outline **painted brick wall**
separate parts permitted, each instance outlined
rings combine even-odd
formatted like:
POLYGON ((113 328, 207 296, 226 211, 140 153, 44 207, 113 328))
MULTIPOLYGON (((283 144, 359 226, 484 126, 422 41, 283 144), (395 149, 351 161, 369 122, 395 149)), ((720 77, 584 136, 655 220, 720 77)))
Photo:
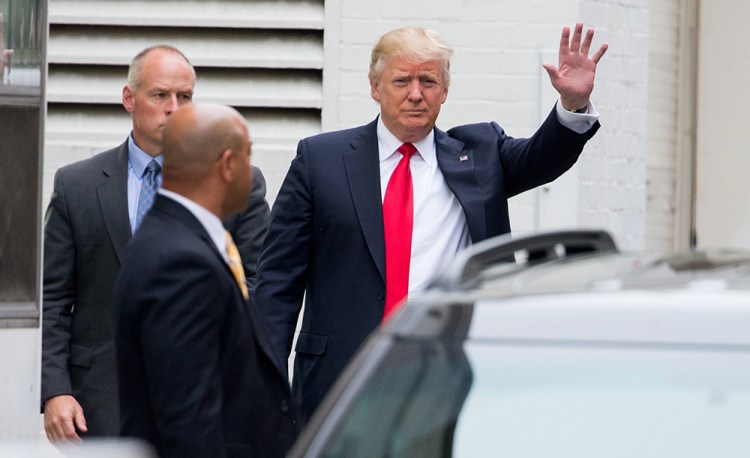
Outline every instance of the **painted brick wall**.
MULTIPOLYGON (((329 104, 338 103, 335 122, 322 125, 325 130, 349 127, 371 121, 379 110, 369 94, 367 71, 371 47, 382 33, 399 26, 414 25, 435 29, 454 49, 450 94, 438 120, 438 127, 445 129, 464 123, 495 120, 512 136, 527 136, 534 132, 551 108, 555 98, 548 95, 551 86, 541 66, 543 57, 555 56, 562 26, 574 24, 578 20, 597 28, 596 48, 606 39, 611 48, 599 68, 593 100, 601 114, 602 129, 588 145, 575 173, 577 178, 564 192, 562 200, 571 204, 574 225, 580 227, 603 227, 612 231, 623 248, 643 248, 646 235, 646 110, 648 95, 649 4, 647 0, 568 0, 564 1, 446 0, 377 1, 327 0, 326 8, 333 7, 340 12, 338 25, 327 17, 326 32, 336 30, 338 47, 339 63, 326 61, 325 78, 331 80, 324 98, 324 114, 329 104)), ((511 200, 513 231, 526 231, 540 228, 539 191, 532 191, 511 200)))
POLYGON ((646 238, 645 247, 651 251, 669 251, 680 246, 680 241, 675 240, 675 226, 679 223, 676 216, 678 155, 678 108, 680 88, 677 83, 680 66, 679 48, 681 44, 679 31, 681 10, 678 2, 671 0, 652 0, 651 5, 649 71, 648 126, 649 130, 646 163, 647 169, 646 238))
POLYGON ((596 24, 600 32, 605 36, 610 48, 599 70, 594 99, 602 115, 602 128, 581 161, 579 219, 581 226, 602 226, 611 230, 622 248, 642 249, 645 245, 646 233, 646 174, 647 128, 649 23, 649 0, 614 1, 586 0, 581 3, 581 17, 587 23, 596 24))

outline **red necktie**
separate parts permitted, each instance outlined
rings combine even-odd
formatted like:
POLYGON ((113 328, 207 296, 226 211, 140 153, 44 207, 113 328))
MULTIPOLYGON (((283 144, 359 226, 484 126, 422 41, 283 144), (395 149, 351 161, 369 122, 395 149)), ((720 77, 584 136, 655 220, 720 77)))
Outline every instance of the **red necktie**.
POLYGON ((408 286, 413 224, 413 190, 410 166, 410 158, 418 150, 410 143, 405 143, 397 149, 403 156, 391 176, 387 186, 383 203, 383 210, 386 268, 386 291, 384 321, 396 310, 396 306, 408 295, 408 286))

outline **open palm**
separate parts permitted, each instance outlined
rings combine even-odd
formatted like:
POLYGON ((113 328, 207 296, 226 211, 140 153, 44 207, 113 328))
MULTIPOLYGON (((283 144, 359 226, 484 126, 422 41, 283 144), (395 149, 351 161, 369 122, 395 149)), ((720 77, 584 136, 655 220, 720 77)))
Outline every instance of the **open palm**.
POLYGON ((562 32, 559 51, 558 64, 557 68, 552 64, 544 63, 543 66, 549 75, 552 85, 560 95, 563 108, 570 110, 575 110, 586 106, 593 90, 597 64, 608 48, 608 44, 604 43, 592 57, 588 56, 594 34, 594 29, 589 29, 583 39, 583 23, 577 23, 571 40, 569 27, 564 27, 562 32))

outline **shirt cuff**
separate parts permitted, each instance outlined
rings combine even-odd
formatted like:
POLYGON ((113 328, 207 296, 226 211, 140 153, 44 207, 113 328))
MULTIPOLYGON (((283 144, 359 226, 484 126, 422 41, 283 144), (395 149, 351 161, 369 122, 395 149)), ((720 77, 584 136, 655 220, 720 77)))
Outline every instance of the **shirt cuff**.
POLYGON ((591 101, 588 102, 586 113, 573 113, 563 108, 559 98, 556 104, 556 109, 558 120, 562 125, 579 134, 582 134, 589 130, 596 122, 599 118, 600 114, 596 109, 591 101))

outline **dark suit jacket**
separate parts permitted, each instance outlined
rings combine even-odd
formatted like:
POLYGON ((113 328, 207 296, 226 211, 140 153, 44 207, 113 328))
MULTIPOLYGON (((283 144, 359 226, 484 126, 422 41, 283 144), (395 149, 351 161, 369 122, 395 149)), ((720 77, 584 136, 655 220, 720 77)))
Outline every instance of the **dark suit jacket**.
MULTIPOLYGON (((385 294, 385 256, 376 121, 365 126, 316 136, 302 140, 273 208, 268 232, 260 259, 256 299, 257 305, 268 321, 270 335, 283 360, 289 355, 302 297, 306 293, 305 310, 296 349, 293 389, 306 417, 310 415, 366 336, 382 322, 385 294)), ((437 161, 447 184, 463 208, 472 242, 476 242, 510 231, 507 198, 555 179, 575 163, 585 143, 599 127, 598 123, 585 134, 577 134, 561 125, 554 110, 531 139, 511 139, 495 122, 462 126, 444 132, 435 128, 437 161)))
POLYGON ((286 375, 279 370, 260 317, 246 303, 228 266, 200 222, 180 203, 160 195, 131 242, 115 288, 115 340, 120 398, 122 435, 140 438, 154 443, 161 457, 283 456, 296 436, 296 411, 291 404, 291 394, 286 375))
MULTIPOLYGON (((128 141, 118 147, 62 168, 55 174, 54 189, 45 219, 44 250, 42 377, 41 401, 62 394, 72 394, 82 406, 87 420, 88 436, 116 435, 119 429, 115 364, 111 328, 112 291, 131 235, 127 203, 128 141)), ((265 234, 269 212, 265 197, 265 182, 259 170, 254 169, 254 182, 247 209, 243 214, 227 221, 242 255, 248 278, 253 279, 260 245, 265 234)))

